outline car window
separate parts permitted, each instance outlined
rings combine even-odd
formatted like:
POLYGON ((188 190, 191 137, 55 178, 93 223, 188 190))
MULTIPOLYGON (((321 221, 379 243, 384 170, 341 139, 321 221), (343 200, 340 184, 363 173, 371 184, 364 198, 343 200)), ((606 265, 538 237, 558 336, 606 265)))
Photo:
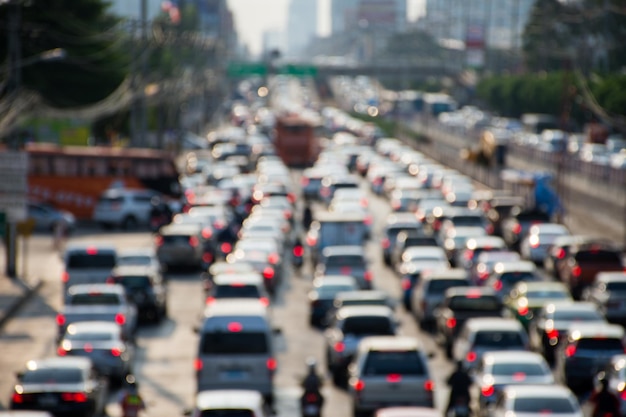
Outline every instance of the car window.
POLYGON ((349 317, 345 319, 342 330, 344 334, 363 335, 394 335, 393 326, 389 319, 385 317, 367 317, 349 317))
POLYGON ((483 218, 476 216, 456 216, 451 219, 455 227, 466 226, 483 226, 484 222, 483 218))
POLYGON ((81 332, 72 334, 68 332, 65 336, 66 339, 76 341, 109 341, 114 340, 113 334, 108 332, 81 332))
POLYGON ((251 285, 220 285, 216 287, 214 294, 215 297, 224 298, 232 298, 236 297, 247 298, 257 298, 260 296, 258 287, 251 285))
POLYGON ((228 409, 214 409, 210 410, 203 410, 200 414, 201 417, 254 417, 254 413, 250 410, 228 409))
POLYGON ((580 251, 576 253, 575 258, 577 262, 602 263, 608 263, 621 264, 621 257, 619 253, 612 251, 601 250, 595 251, 580 251))
POLYGON ((626 291, 626 282, 608 282, 606 286, 607 291, 626 291))
POLYGON ((428 294, 443 294, 448 288, 460 286, 469 286, 469 282, 465 280, 455 280, 440 279, 431 281, 428 287, 428 294))
POLYGON ((152 287, 152 284, 150 278, 146 276, 124 276, 120 277, 116 277, 115 282, 123 285, 126 289, 131 291, 135 290, 146 289, 152 287))
POLYGON ((120 305, 120 298, 118 294, 104 293, 88 293, 82 294, 76 294, 70 297, 69 304, 74 306, 81 305, 120 305))
POLYGON ((140 255, 134 255, 130 256, 122 256, 118 258, 117 265, 130 266, 149 266, 152 262, 152 258, 148 256, 140 255))
POLYGON ((544 414, 549 413, 573 413, 576 411, 571 401, 566 398, 551 398, 553 397, 543 398, 532 397, 530 398, 515 398, 513 408, 515 412, 538 413, 544 414))
POLYGON ((265 333, 261 332, 216 332, 203 333, 200 344, 200 354, 222 354, 226 355, 235 354, 265 354, 269 352, 268 342, 265 333))
POLYGON ((364 375, 386 375, 391 374, 414 375, 425 375, 426 369, 420 357, 416 351, 399 351, 395 352, 387 351, 383 352, 377 351, 370 351, 367 357, 364 367, 364 375))
POLYGON ((608 351, 612 350, 617 351, 623 351, 624 347, 622 343, 619 339, 611 338, 589 338, 587 339, 580 339, 577 344, 577 350, 591 350, 608 351))
POLYGON ((325 262, 327 266, 360 266, 364 264, 364 260, 362 256, 354 255, 355 256, 349 255, 343 255, 339 256, 331 256, 327 258, 325 262))
POLYGON ((122 204, 124 200, 125 199, 121 196, 115 197, 103 196, 99 198, 98 203, 99 204, 107 204, 111 205, 116 204, 122 204))
POLYGON ((112 254, 97 254, 93 255, 89 254, 70 254, 67 259, 67 263, 66 268, 70 269, 89 269, 110 268, 114 268, 116 265, 116 257, 112 254))
POLYGON ((524 342, 519 332, 511 331, 480 331, 476 333, 474 344, 475 346, 496 347, 504 347, 523 346, 524 342))
POLYGON ((501 274, 500 279, 504 284, 510 284, 508 285, 514 284, 521 281, 533 281, 537 280, 535 274, 531 272, 507 272, 501 274))
POLYGON ((558 311, 558 310, 553 313, 553 320, 574 321, 590 321, 603 320, 603 316, 599 312, 595 311, 558 311))
POLYGON ((530 299, 540 299, 544 298, 549 299, 565 299, 569 298, 569 294, 563 291, 553 290, 534 290, 526 293, 526 297, 530 299))
POLYGON ((327 297, 333 298, 338 292, 345 291, 350 291, 355 289, 354 287, 350 286, 328 285, 323 286, 316 289, 319 296, 323 298, 329 298, 327 297))
POLYGON ((163 242, 168 244, 172 244, 189 243, 190 237, 191 236, 185 235, 166 235, 164 236, 163 237, 163 242))
POLYGON ((501 309, 501 302, 494 296, 488 295, 490 296, 479 296, 475 297, 459 296, 452 297, 449 302, 449 308, 453 310, 478 311, 493 311, 501 309))
POLYGON ((43 369, 31 370, 25 373, 21 379, 21 383, 42 384, 69 384, 83 382, 83 374, 80 369, 60 368, 41 368, 43 369))
POLYGON ((521 380, 525 376, 539 376, 546 375, 547 371, 544 367, 539 364, 533 363, 497 363, 492 366, 491 373, 495 375, 504 375, 519 376, 521 380))

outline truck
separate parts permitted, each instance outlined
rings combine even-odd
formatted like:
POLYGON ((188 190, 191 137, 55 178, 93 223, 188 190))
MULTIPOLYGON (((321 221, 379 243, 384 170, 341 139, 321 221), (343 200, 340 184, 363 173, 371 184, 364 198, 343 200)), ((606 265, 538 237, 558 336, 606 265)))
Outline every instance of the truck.
POLYGON ((274 135, 274 143, 276 151, 279 156, 287 166, 295 168, 309 167, 313 165, 317 158, 321 149, 320 144, 320 131, 323 126, 319 115, 313 112, 302 112, 300 113, 286 113, 277 115, 275 124, 274 135))

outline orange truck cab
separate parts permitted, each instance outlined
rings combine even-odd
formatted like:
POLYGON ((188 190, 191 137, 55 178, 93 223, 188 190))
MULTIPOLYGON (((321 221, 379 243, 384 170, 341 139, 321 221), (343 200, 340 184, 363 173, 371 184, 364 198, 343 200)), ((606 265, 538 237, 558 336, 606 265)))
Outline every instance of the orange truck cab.
POLYGON ((315 114, 310 115, 304 114, 291 113, 280 115, 276 118, 275 129, 274 143, 277 153, 288 167, 303 167, 312 166, 319 154, 320 150, 320 137, 319 132, 321 125, 319 117, 315 114))

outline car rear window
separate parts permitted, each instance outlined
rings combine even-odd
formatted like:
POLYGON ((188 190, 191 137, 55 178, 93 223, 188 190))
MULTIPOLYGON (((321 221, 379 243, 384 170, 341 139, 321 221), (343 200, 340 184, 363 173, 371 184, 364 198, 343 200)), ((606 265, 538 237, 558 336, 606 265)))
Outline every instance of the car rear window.
POLYGON ((500 279, 503 283, 511 285, 521 281, 536 281, 537 278, 534 273, 530 272, 507 272, 501 274, 500 279))
POLYGON ((151 287, 151 282, 149 277, 145 276, 123 276, 115 278, 115 282, 121 284, 128 290, 137 290, 146 289, 151 287))
POLYGON ((200 416, 203 417, 254 417, 254 413, 250 410, 228 409, 216 409, 212 410, 202 410, 200 416))
POLYGON ((619 339, 613 338, 586 338, 584 339, 580 339, 577 344, 577 349, 582 350, 589 350, 612 351, 616 351, 623 352, 624 348, 623 344, 619 339))
POLYGON ((606 286, 607 291, 626 291, 626 282, 608 282, 606 286))
POLYGON ((426 371, 425 366, 417 352, 413 350, 414 351, 369 351, 364 368, 364 375, 386 375, 391 374, 414 375, 425 375, 426 371))
POLYGON ((224 332, 216 331, 216 332, 203 333, 200 344, 200 354, 221 354, 225 355, 244 354, 265 354, 269 353, 268 343, 265 332, 224 332))
POLYGON ((108 205, 119 204, 123 203, 124 199, 120 196, 116 197, 103 196, 99 198, 98 203, 99 204, 104 204, 108 205))
POLYGON ((74 306, 81 305, 120 305, 120 299, 118 294, 104 293, 86 293, 84 294, 76 294, 72 296, 69 300, 69 304, 74 306))
POLYGON ((99 333, 95 332, 80 332, 78 333, 66 333, 65 338, 74 341, 87 341, 91 342, 98 341, 110 341, 114 340, 113 333, 103 332, 99 333))
POLYGON ((185 244, 189 243, 190 236, 188 235, 167 235, 163 236, 163 242, 167 244, 185 244))
POLYGON ((450 219, 454 224, 455 227, 464 226, 483 226, 484 222, 483 218, 479 216, 455 216, 450 219))
POLYGON ((114 268, 116 265, 116 257, 112 254, 72 254, 68 256, 66 268, 71 269, 91 269, 114 268))
POLYGON ((40 384, 69 384, 78 383, 83 381, 83 374, 80 369, 62 368, 41 368, 43 369, 30 370, 24 374, 20 381, 23 383, 40 384))
POLYGON ((476 333, 474 344, 475 346, 496 347, 501 348, 519 346, 521 347, 525 344, 519 332, 511 331, 480 331, 476 333))
POLYGON ((494 311, 499 310, 503 307, 497 297, 491 295, 469 296, 462 295, 453 297, 449 302, 450 309, 458 311, 460 310, 471 311, 494 311))
POLYGON ((389 319, 384 317, 367 317, 350 317, 345 319, 342 330, 344 334, 363 335, 392 335, 394 334, 392 325, 389 319))
POLYGON ((365 264, 364 260, 362 256, 354 255, 343 255, 339 256, 331 256, 327 258, 325 262, 327 266, 361 266, 365 264))
POLYGON ((553 314, 553 320, 574 321, 592 321, 603 320, 603 316, 599 312, 593 311, 555 311, 553 314))
POLYGON ((576 411, 571 401, 565 398, 554 398, 550 397, 544 398, 530 397, 532 398, 516 398, 513 407, 515 412, 549 414, 558 413, 573 413, 576 411))
POLYGON ((435 238, 427 237, 419 237, 417 238, 407 238, 405 242, 405 247, 418 246, 438 246, 438 244, 435 238))
POLYGON ((443 294, 448 288, 457 287, 457 286, 462 287, 469 286, 469 282, 467 280, 449 279, 440 279, 431 281, 428 287, 428 294, 443 294))
POLYGON ((593 263, 609 263, 619 265, 621 265, 621 256, 618 252, 605 250, 591 250, 589 251, 579 251, 575 256, 576 261, 580 263, 582 262, 593 263))
POLYGON ((493 375, 510 376, 519 376, 520 381, 524 376, 538 376, 547 375, 546 368, 545 368, 539 364, 533 363, 523 363, 516 362, 512 363, 497 363, 493 365, 491 372, 493 375))
POLYGON ((256 286, 252 285, 220 285, 215 289, 214 296, 220 298, 258 298, 260 295, 259 290, 256 286))

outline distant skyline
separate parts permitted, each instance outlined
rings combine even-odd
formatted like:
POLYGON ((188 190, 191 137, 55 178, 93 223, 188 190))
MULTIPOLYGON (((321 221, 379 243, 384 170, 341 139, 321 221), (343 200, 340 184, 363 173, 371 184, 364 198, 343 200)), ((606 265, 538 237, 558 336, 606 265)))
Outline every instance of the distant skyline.
MULTIPOLYGON (((241 42, 247 44, 251 52, 258 55, 262 52, 263 38, 263 33, 268 30, 274 31, 285 30, 289 0, 228 0, 228 4, 234 15, 234 23, 241 42)), ((330 32, 330 6, 331 0, 318 0, 318 36, 327 36, 330 32)), ((407 0, 407 12, 409 20, 414 20, 424 13, 425 0, 407 0)))

